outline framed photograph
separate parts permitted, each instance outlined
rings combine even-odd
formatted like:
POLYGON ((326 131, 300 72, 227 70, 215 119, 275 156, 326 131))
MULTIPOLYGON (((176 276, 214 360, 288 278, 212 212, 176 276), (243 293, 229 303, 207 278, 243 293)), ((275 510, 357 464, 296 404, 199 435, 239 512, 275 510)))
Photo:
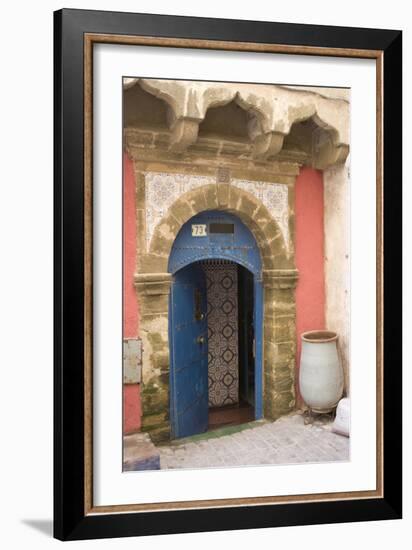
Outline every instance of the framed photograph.
POLYGON ((401 276, 401 163, 402 33, 396 31, 64 9, 55 13, 55 516, 55 537, 66 540, 401 518, 402 509, 401 276))

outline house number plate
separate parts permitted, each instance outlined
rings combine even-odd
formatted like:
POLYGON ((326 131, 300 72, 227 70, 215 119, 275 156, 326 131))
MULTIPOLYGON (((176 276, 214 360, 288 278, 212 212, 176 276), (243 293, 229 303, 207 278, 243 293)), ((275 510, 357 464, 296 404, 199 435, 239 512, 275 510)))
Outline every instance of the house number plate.
POLYGON ((207 230, 206 232, 207 225, 205 224, 192 224, 192 236, 195 237, 203 237, 207 236, 207 230))

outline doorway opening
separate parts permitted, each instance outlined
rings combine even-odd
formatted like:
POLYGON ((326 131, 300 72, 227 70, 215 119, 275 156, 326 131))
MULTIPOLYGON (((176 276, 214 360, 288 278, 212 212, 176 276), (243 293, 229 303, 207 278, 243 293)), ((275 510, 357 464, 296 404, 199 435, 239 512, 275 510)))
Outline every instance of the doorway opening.
POLYGON ((200 262, 206 276, 207 308, 208 356, 208 429, 213 430, 224 426, 242 424, 255 419, 254 380, 255 376, 254 357, 254 316, 253 275, 245 268, 232 261, 211 259, 200 262))
POLYGON ((262 417, 262 357, 263 297, 260 254, 255 239, 251 233, 235 215, 224 212, 210 211, 196 216, 183 225, 174 243, 169 261, 169 268, 173 275, 170 298, 169 329, 170 361, 170 418, 172 438, 180 438, 235 424, 243 424, 262 417))
POLYGON ((255 356, 259 329, 255 324, 260 322, 255 301, 262 297, 256 290, 259 286, 248 269, 232 261, 216 259, 210 259, 192 263, 177 272, 174 277, 171 295, 170 337, 172 358, 171 379, 171 414, 172 434, 174 438, 184 437, 229 426, 247 423, 261 417, 261 385, 255 383, 261 378, 261 358, 255 356))

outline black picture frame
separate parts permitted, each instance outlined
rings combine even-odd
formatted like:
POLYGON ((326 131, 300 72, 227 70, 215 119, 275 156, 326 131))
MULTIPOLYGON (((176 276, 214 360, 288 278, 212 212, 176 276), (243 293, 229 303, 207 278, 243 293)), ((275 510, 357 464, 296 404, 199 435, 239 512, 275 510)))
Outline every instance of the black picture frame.
POLYGON ((401 518, 402 512, 402 267, 402 31, 199 18, 66 9, 54 13, 54 140, 54 304, 54 537, 66 540, 225 530, 390 519, 401 518), (85 441, 84 330, 85 291, 84 280, 85 205, 84 192, 84 38, 86 33, 193 39, 306 47, 311 48, 333 48, 381 51, 383 60, 382 96, 383 100, 383 245, 384 249, 383 284, 383 336, 385 344, 383 354, 383 496, 379 498, 347 499, 323 502, 301 502, 182 510, 94 514, 85 512, 85 441))

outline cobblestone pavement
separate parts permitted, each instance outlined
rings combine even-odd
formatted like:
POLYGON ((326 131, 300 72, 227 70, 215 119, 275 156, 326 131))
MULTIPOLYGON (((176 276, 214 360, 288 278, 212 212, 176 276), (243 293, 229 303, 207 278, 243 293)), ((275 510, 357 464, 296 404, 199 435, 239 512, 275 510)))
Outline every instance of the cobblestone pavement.
POLYGON ((332 423, 318 420, 312 425, 305 425, 302 414, 294 414, 272 422, 261 421, 255 422, 250 428, 227 435, 216 437, 210 434, 188 438, 181 443, 176 442, 171 445, 158 447, 160 454, 160 469, 224 467, 247 465, 304 463, 345 461, 349 460, 349 438, 337 434, 331 431, 332 423))

